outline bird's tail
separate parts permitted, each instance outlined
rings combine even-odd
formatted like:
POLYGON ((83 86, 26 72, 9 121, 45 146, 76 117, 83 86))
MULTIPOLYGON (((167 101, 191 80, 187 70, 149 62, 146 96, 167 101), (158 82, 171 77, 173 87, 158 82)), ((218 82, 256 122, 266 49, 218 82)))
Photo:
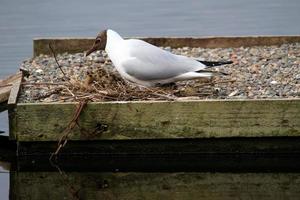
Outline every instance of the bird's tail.
POLYGON ((205 65, 206 67, 207 65, 207 68, 218 66, 227 64, 231 64, 234 62, 230 61, 206 61, 196 60, 199 62, 205 65))

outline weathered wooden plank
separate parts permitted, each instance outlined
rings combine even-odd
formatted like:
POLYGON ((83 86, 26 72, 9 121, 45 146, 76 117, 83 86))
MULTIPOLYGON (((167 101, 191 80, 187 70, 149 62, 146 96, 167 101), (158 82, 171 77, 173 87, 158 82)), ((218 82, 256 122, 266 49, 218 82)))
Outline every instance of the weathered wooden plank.
MULTIPOLYGON (((138 102, 111 102, 89 103, 84 109, 79 118, 79 124, 81 128, 76 127, 72 131, 70 139, 74 140, 105 139, 142 139, 165 138, 194 138, 227 137, 239 136, 248 137, 275 136, 300 136, 300 103, 299 99, 283 99, 279 100, 207 100, 178 102, 174 101, 138 102)), ((47 103, 24 104, 19 103, 9 122, 14 126, 10 133, 16 135, 19 141, 50 141, 57 140, 72 118, 75 111, 76 103, 47 103)))
POLYGON ((19 72, 15 74, 5 78, 6 79, 0 80, 0 103, 2 103, 8 101, 11 89, 14 83, 15 83, 19 80, 21 76, 21 72, 19 72))
MULTIPOLYGON (((157 46, 169 46, 175 48, 187 46, 192 47, 215 48, 242 47, 241 46, 249 47, 251 46, 274 45, 280 45, 284 43, 291 43, 300 42, 300 36, 241 36, 243 37, 237 36, 239 37, 187 37, 183 38, 175 37, 139 38, 157 46)), ((33 40, 33 51, 35 56, 42 54, 50 54, 51 52, 48 46, 50 42, 57 53, 61 53, 65 52, 74 53, 86 51, 88 49, 89 49, 94 41, 94 38, 38 38, 33 40)))
POLYGON ((12 85, 13 84, 8 84, 4 86, 1 86, 0 84, 0 103, 6 102, 8 100, 10 92, 12 85))
POLYGON ((7 104, 8 106, 9 127, 10 131, 10 138, 14 140, 16 139, 16 135, 14 135, 14 131, 13 131, 17 123, 16 121, 12 120, 13 118, 14 120, 16 106, 17 102, 18 95, 20 91, 21 87, 21 83, 23 78, 23 74, 22 72, 18 72, 17 74, 17 78, 16 79, 13 83, 8 100, 7 104))
POLYGON ((13 105, 17 103, 17 98, 20 91, 21 81, 22 83, 23 74, 22 72, 18 72, 15 76, 15 78, 13 82, 12 81, 12 85, 10 93, 8 100, 8 104, 13 105))
POLYGON ((63 176, 58 172, 11 172, 11 190, 14 200, 20 199, 24 200, 61 199, 89 199, 132 200, 136 199, 143 200, 150 200, 159 199, 170 200, 183 199, 198 200, 203 199, 207 200, 258 199, 268 199, 272 200, 281 199, 298 199, 300 195, 300 173, 246 173, 242 174, 232 173, 97 173, 93 172, 81 173, 72 172, 67 174, 67 176, 63 176))

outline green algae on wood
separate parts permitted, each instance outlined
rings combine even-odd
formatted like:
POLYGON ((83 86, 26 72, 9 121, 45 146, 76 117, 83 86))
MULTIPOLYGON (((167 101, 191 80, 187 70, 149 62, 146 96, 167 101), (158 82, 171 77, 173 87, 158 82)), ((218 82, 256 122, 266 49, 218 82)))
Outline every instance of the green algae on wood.
MULTIPOLYGON (((80 127, 75 127, 70 136, 70 140, 121 139, 147 139, 170 138, 198 138, 221 137, 234 137, 238 136, 245 137, 286 136, 300 136, 300 101, 297 99, 286 99, 282 100, 210 100, 188 101, 183 102, 177 101, 152 101, 130 102, 107 102, 89 103, 83 110, 79 118, 78 123, 80 127)), ((15 127, 11 130, 11 134, 16 136, 19 141, 56 141, 60 136, 71 120, 76 108, 76 103, 19 103, 10 119, 10 124, 15 127)))

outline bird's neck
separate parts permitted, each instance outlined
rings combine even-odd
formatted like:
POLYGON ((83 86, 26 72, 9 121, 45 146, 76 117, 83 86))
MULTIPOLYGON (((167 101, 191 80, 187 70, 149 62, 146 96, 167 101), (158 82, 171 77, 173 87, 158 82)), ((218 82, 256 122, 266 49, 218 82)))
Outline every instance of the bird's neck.
POLYGON ((124 39, 116 32, 111 30, 108 30, 107 33, 107 42, 105 50, 110 58, 114 65, 118 68, 119 64, 120 60, 121 61, 123 53, 124 53, 123 50, 124 39))
POLYGON ((107 43, 105 51, 106 49, 106 51, 119 45, 120 45, 120 41, 121 43, 124 39, 116 32, 112 30, 108 30, 107 33, 107 43))

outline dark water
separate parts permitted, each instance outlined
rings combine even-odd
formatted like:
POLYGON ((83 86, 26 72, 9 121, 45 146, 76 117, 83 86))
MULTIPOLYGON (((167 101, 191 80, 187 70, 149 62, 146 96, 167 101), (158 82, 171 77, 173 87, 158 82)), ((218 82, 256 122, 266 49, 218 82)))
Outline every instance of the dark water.
MULTIPOLYGON (((193 1, 166 0, 146 1, 133 0, 125 1, 111 1, 107 0, 99 1, 94 0, 88 1, 77 0, 69 1, 61 1, 57 0, 49 1, 41 1, 33 0, 23 1, 1 0, 0 5, 0 79, 16 71, 21 61, 32 56, 32 39, 36 37, 79 36, 94 36, 99 31, 105 28, 109 28, 114 29, 124 36, 193 36, 228 35, 296 35, 300 34, 300 28, 299 24, 300 18, 300 0, 247 0, 225 0, 221 1, 215 0, 193 1)), ((7 198, 8 194, 8 174, 0 173, 0 189, 1 199, 7 198)), ((5 112, 0 115, 0 130, 4 130, 7 134, 8 130, 7 121, 7 113, 5 112)))

